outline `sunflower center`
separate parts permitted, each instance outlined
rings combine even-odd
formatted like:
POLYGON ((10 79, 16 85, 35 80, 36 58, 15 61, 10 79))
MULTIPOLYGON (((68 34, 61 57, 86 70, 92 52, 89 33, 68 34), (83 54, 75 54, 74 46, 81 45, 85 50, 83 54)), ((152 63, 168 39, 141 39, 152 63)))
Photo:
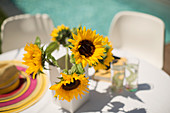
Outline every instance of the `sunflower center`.
POLYGON ((79 42, 79 45, 81 45, 79 49, 78 50, 80 54, 86 56, 84 57, 88 57, 92 56, 95 50, 95 47, 91 41, 87 40, 81 40, 83 41, 79 42))
POLYGON ((80 80, 75 80, 74 78, 74 81, 69 84, 64 85, 63 83, 62 88, 65 90, 72 90, 77 88, 80 84, 80 80))

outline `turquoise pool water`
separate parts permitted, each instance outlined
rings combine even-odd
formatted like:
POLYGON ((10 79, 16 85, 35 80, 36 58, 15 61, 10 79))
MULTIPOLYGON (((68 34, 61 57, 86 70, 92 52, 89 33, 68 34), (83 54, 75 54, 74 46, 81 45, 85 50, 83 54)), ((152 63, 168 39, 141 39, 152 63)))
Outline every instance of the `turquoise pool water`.
POLYGON ((165 43, 170 43, 170 2, 167 0, 12 0, 16 6, 21 9, 24 13, 34 14, 39 13, 47 13, 52 19, 55 25, 55 26, 63 24, 70 27, 78 26, 80 24, 89 28, 95 29, 99 34, 108 35, 108 32, 111 21, 115 14, 121 11, 129 10, 130 11, 137 11, 147 13, 158 17, 162 19, 165 23, 166 28, 166 32, 165 43))

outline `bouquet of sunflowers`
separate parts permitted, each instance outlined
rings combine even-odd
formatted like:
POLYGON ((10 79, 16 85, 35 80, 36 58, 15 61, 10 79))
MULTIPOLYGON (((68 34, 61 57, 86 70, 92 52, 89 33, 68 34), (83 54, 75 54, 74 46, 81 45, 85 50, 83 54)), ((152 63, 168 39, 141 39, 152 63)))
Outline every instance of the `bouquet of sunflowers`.
POLYGON ((104 69, 111 65, 110 64, 114 58, 111 52, 113 48, 110 42, 108 42, 108 38, 107 37, 103 37, 103 35, 96 34, 96 33, 95 29, 93 32, 90 28, 86 30, 86 26, 82 28, 80 25, 78 28, 74 28, 70 29, 70 28, 63 25, 54 28, 51 34, 52 38, 52 42, 45 48, 44 46, 41 46, 41 42, 40 38, 37 37, 34 44, 27 44, 24 50, 28 52, 24 55, 23 61, 24 60, 23 64, 27 65, 28 67, 27 71, 25 72, 32 76, 34 80, 39 74, 39 73, 43 73, 43 69, 47 69, 45 66, 45 62, 46 62, 53 66, 60 67, 57 62, 56 58, 51 54, 55 49, 59 50, 60 45, 62 45, 67 49, 67 53, 65 59, 65 69, 62 70, 61 74, 62 76, 58 78, 60 81, 50 87, 50 90, 55 90, 56 94, 55 93, 55 97, 57 97, 61 100, 67 100, 69 103, 74 97, 77 99, 79 95, 80 97, 85 94, 84 93, 84 92, 88 92, 88 85, 88 80, 89 78, 85 76, 84 72, 85 72, 84 68, 88 65, 91 67, 93 66, 95 70, 104 69), (68 50, 70 49, 72 53, 70 57, 70 61, 68 61, 68 50), (72 67, 68 69, 68 62, 72 63, 72 67))

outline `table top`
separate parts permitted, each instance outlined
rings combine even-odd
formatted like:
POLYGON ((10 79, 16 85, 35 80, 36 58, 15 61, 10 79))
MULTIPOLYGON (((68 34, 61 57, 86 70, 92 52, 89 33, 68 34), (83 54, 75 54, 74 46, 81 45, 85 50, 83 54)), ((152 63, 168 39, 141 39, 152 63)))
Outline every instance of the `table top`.
MULTIPOLYGON (((120 94, 112 93, 111 94, 110 87, 111 83, 110 82, 98 81, 98 82, 91 79, 89 80, 90 95, 89 101, 82 106, 82 107, 77 110, 77 112, 99 112, 103 111, 112 112, 126 112, 139 113, 137 112, 143 113, 147 112, 148 113, 169 113, 170 111, 170 98, 169 100, 170 94, 170 78, 168 74, 145 61, 141 59, 140 58, 139 70, 138 77, 139 75, 138 84, 138 90, 135 92, 129 92, 125 90, 121 93, 120 94)), ((39 112, 44 113, 48 112, 52 113, 67 112, 59 106, 54 103, 53 100, 52 91, 48 89, 45 94, 41 99, 41 100, 29 108, 21 112, 25 113, 29 113, 32 112, 37 113, 39 112)), ((22 60, 23 55, 25 52, 23 48, 4 53, 0 55, 0 60, 22 60)), ((127 57, 128 53, 114 49, 113 52, 114 55, 122 57, 127 57)), ((94 73, 94 69, 90 68, 88 73, 91 77, 94 73)), ((62 55, 60 54, 64 52, 65 51, 61 50, 60 51, 55 54, 62 55)), ((46 71, 47 76, 50 77, 50 75, 49 71, 46 71)), ((50 87, 51 86, 50 82, 48 87, 50 87)))

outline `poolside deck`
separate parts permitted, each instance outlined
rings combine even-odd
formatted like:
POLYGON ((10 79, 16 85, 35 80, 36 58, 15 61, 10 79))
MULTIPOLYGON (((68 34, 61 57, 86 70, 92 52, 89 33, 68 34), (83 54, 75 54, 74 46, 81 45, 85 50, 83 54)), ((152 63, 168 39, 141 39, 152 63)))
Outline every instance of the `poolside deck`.
MULTIPOLYGON (((5 13, 7 17, 20 14, 23 14, 23 12, 16 7, 11 1, 12 0, 0 0, 0 6, 1 10, 5 13)), ((170 44, 166 44, 165 47, 165 51, 164 55, 165 55, 164 59, 164 63, 163 70, 169 74, 170 76, 170 44)))

